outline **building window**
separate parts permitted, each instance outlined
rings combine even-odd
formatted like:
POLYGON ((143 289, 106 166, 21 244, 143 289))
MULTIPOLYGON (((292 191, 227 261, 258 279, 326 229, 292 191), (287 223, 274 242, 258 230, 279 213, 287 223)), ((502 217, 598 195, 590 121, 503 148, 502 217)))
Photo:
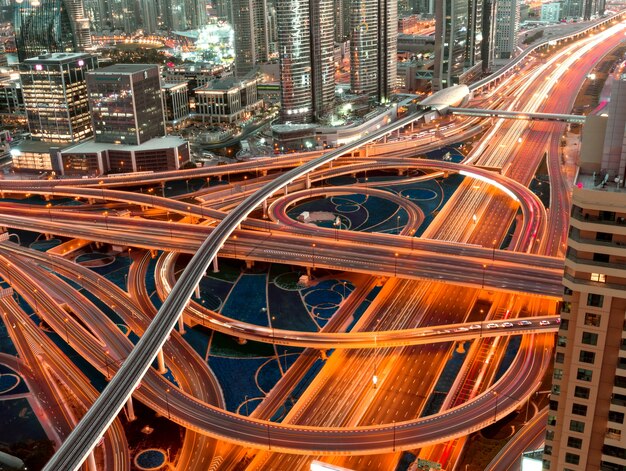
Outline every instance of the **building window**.
POLYGON ((581 350, 579 356, 579 360, 580 362, 593 364, 595 360, 595 353, 589 351, 581 350))
POLYGON ((598 232, 597 234, 596 232, 596 241, 600 241, 611 242, 613 234, 609 233, 598 232))
POLYGON ((565 456, 565 462, 576 465, 580 464, 579 463, 580 459, 579 455, 570 453, 566 453, 565 456))
POLYGON ((623 466, 624 465, 621 465, 604 461, 601 461, 601 464, 600 471, 624 471, 623 466))
POLYGON ((613 393, 611 397, 611 404, 617 405, 622 407, 626 407, 626 395, 619 394, 615 393, 613 393))
POLYGON ((591 281, 603 283, 606 283, 606 278, 605 274, 595 273, 591 273, 591 281))
POLYGON ((562 331, 567 331, 569 326, 569 320, 567 319, 561 318, 561 321, 559 329, 562 331))
POLYGON ((618 357, 618 359, 617 368, 622 369, 626 369, 626 358, 618 357))
POLYGON ((579 398, 588 399, 590 394, 590 389, 586 387, 576 386, 574 392, 574 396, 579 398))
POLYGON ((586 416, 587 412, 587 406, 585 405, 574 403, 572 406, 572 413, 576 415, 586 416))
POLYGON ((619 447, 604 444, 603 447, 602 452, 606 455, 615 457, 623 460, 626 459, 626 449, 619 447))
POLYGON ((597 294, 589 293, 587 299, 587 306, 598 307, 602 307, 603 305, 603 300, 604 296, 602 295, 597 294))
POLYGON ((582 439, 575 437, 568 437, 567 446, 572 448, 581 449, 582 447, 582 439))
POLYGON ((613 411, 610 410, 608 416, 608 421, 616 423, 623 424, 624 422, 624 413, 613 411))
POLYGON ((593 257, 593 261, 598 262, 605 263, 609 263, 610 261, 610 257, 608 254, 598 253, 594 253, 592 259, 593 257))
POLYGON ((587 332, 583 332, 582 335, 582 342, 583 344, 592 345, 597 345, 598 335, 594 333, 587 332))
POLYGON ((554 437, 554 433, 556 433, 552 430, 547 430, 546 433, 546 440, 549 441, 553 441, 554 437))
POLYGON ((621 438, 621 430, 612 428, 607 428, 605 436, 607 437, 605 438, 616 440, 620 440, 621 438))
POLYGON ((567 339, 566 336, 562 336, 560 334, 557 338, 557 346, 560 347, 565 347, 567 343, 567 339))
POLYGON ((571 420, 570 423, 570 431, 578 432, 583 433, 585 425, 584 422, 579 421, 575 420, 571 420))
POLYGON ((592 371, 587 369, 579 368, 578 367, 577 374, 577 379, 583 381, 591 381, 592 377, 592 371))
POLYGON ((550 445, 545 445, 544 448, 544 455, 552 456, 552 446, 550 445))
POLYGON ((626 377, 620 375, 616 375, 614 379, 614 384, 616 387, 625 388, 626 388, 626 377))
POLYGON ((563 370, 559 368, 555 368, 553 374, 553 378, 556 380, 561 380, 563 375, 563 370))
POLYGON ((561 312, 564 313, 570 313, 571 311, 571 302, 567 301, 563 301, 561 304, 561 312))
POLYGON ((564 363, 564 353, 560 352, 557 352, 555 358, 555 363, 564 363))
POLYGON ((554 400, 550 400, 549 402, 549 406, 550 410, 555 411, 559 410, 558 409, 558 401, 554 400))
POLYGON ((549 426, 556 426, 556 416, 552 415, 549 414, 548 417, 548 422, 547 422, 549 426))
POLYGON ((585 316, 584 324, 590 326, 599 327, 601 322, 601 316, 600 314, 590 313, 586 313, 585 316))
POLYGON ((553 384, 552 386, 551 393, 556 396, 559 396, 560 394, 560 385, 556 384, 553 384))
POLYGON ((550 461, 545 459, 543 459, 542 462, 542 468, 545 470, 550 470, 550 461))

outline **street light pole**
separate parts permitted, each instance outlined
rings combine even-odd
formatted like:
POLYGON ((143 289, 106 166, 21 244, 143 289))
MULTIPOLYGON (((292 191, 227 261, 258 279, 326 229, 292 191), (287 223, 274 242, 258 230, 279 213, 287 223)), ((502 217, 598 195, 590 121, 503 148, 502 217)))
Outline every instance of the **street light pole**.
POLYGON ((396 252, 394 255, 394 276, 397 277, 397 265, 399 253, 396 252))
POLYGON ((166 408, 167 412, 168 420, 171 418, 170 416, 169 401, 169 397, 168 397, 170 390, 170 388, 166 388, 165 392, 166 392, 165 396, 166 400, 166 408))
POLYGON ((492 262, 495 262, 495 250, 497 241, 495 238, 492 243, 493 250, 492 255, 492 262))
POLYGON ((315 269, 315 251, 316 245, 314 242, 312 245, 312 271, 316 270, 315 269))
POLYGON ((483 267, 482 280, 482 286, 480 287, 484 288, 485 284, 485 274, 487 266, 488 265, 484 264, 481 266, 483 267))
POLYGON ((393 425, 393 450, 395 453, 396 449, 396 426, 395 421, 394 419, 392 423, 393 425))

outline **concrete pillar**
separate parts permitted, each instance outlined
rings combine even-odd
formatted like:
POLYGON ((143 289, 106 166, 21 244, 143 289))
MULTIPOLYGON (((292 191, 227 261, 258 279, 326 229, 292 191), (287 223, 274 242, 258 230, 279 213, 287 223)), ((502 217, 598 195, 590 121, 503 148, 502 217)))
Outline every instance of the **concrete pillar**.
POLYGON ((267 176, 268 171, 265 169, 261 171, 261 175, 263 176, 267 176))
POLYGON ((93 449, 89 454, 87 458, 87 462, 88 470, 91 471, 97 471, 97 469, 94 452, 93 449))
POLYGON ((248 270, 253 268, 254 264, 254 261, 252 260, 246 260, 246 267, 248 270))
POLYGON ((284 195, 287 196, 288 194, 288 188, 286 185, 284 188, 284 195))
POLYGON ((181 335, 186 333, 186 331, 184 325, 184 321, 183 316, 182 314, 179 318, 178 322, 179 332, 181 335))
POLYGON ((311 267, 307 266, 306 268, 307 272, 307 275, 310 279, 311 275, 311 267))
POLYGON ((196 284, 195 292, 195 296, 196 298, 200 298, 201 297, 200 292, 200 288, 199 283, 197 286, 196 284))
POLYGON ((127 401, 126 406, 127 417, 129 421, 133 421, 137 418, 134 413, 134 408, 133 403, 132 396, 130 396, 127 401))
POLYGON ((160 349, 157 356, 158 366, 158 370, 160 374, 163 374, 167 372, 167 367, 166 369, 163 351, 164 350, 160 349))
POLYGON ((218 273, 219 271, 218 261, 218 257, 216 256, 213 260, 213 271, 214 273, 218 273))
POLYGON ((263 218, 266 219, 268 218, 268 203, 266 198, 264 201, 263 199, 263 218))
POLYGON ((306 189, 310 189, 311 188, 311 184, 310 175, 311 174, 307 173, 305 179, 305 187, 306 189))

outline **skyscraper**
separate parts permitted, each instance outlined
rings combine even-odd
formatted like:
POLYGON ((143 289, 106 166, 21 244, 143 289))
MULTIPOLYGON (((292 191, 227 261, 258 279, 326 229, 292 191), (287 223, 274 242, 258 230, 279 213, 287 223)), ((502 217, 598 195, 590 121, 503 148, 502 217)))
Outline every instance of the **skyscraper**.
POLYGON ((495 59, 495 22, 497 10, 497 0, 483 0, 482 34, 481 52, 482 66, 484 71, 489 70, 495 59))
POLYGON ((151 138, 165 136, 165 122, 160 83, 159 67, 155 65, 135 64, 117 64, 96 70, 87 74, 87 86, 92 113, 95 141, 101 143, 118 143, 130 145, 142 144, 151 138))
POLYGON ((626 469, 626 289, 626 247, 626 192, 623 187, 626 153, 623 143, 625 132, 626 76, 613 85, 606 132, 594 122, 588 122, 584 128, 578 183, 573 189, 568 246, 565 262, 564 293, 561 311, 561 322, 556 349, 543 463, 543 469, 580 471, 593 470, 614 471, 626 469), (600 140, 604 131, 604 143, 600 140))
POLYGON ((436 2, 435 16, 436 20, 435 43, 435 61, 433 73, 433 89, 439 90, 459 83, 459 80, 465 69, 465 58, 469 15, 468 0, 444 0, 436 2))
POLYGON ((564 0, 562 3, 562 16, 566 18, 583 18, 588 21, 591 17, 603 14, 605 9, 605 0, 564 0))
POLYGON ((520 0, 498 0, 497 5, 495 28, 495 53, 497 58, 502 59, 508 59, 514 56, 516 48, 519 30, 520 16, 520 0))
POLYGON ((344 42, 350 35, 350 0, 334 0, 335 18, 335 40, 338 42, 344 42))
POLYGON ((14 25, 18 57, 20 61, 48 52, 74 52, 83 51, 91 46, 91 37, 88 19, 85 17, 82 0, 26 0, 21 3, 15 3, 14 18, 14 25))
POLYGON ((92 136, 92 126, 87 95, 86 74, 97 67, 97 58, 85 53, 53 53, 27 59, 20 64, 20 78, 30 132, 33 138, 48 142, 77 142, 92 136))
POLYGON ((278 42, 281 82, 281 117, 284 122, 305 123, 319 117, 332 106, 334 98, 334 58, 333 41, 334 35, 333 0, 276 0, 278 28, 278 42))
POLYGON ((353 0, 351 7, 351 88, 356 93, 371 95, 379 102, 387 101, 396 85, 397 70, 397 28, 398 24, 397 11, 397 0, 353 0))
POLYGON ((241 77, 249 73, 256 64, 268 60, 268 29, 267 6, 265 0, 231 0, 231 16, 233 21, 235 49, 235 70, 237 75, 241 77))

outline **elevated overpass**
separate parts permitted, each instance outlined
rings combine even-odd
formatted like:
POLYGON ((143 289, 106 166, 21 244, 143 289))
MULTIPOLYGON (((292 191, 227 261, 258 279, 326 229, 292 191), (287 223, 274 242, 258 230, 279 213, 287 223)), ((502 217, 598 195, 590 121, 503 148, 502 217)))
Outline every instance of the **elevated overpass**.
POLYGON ((582 115, 559 114, 545 113, 529 113, 513 111, 486 109, 470 108, 448 107, 446 111, 453 114, 467 116, 488 117, 492 117, 513 119, 545 121, 554 121, 572 123, 584 124, 586 120, 586 116, 582 115))

